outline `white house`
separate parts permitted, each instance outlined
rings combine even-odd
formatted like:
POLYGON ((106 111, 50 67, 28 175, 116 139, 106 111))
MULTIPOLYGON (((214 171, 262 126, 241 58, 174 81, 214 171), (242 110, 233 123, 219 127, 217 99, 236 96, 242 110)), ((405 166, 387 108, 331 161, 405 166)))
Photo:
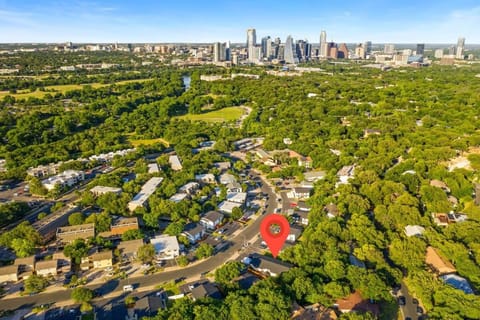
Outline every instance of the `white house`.
POLYGON ((215 176, 212 174, 197 174, 199 175, 195 175, 195 180, 198 182, 206 184, 210 184, 215 183, 215 176))
POLYGON ((84 171, 72 170, 67 170, 59 174, 46 179, 41 181, 43 185, 48 191, 54 189, 56 185, 60 185, 62 187, 70 187, 85 179, 84 171))
POLYGON ((348 184, 348 180, 354 177, 355 165, 351 165, 349 166, 345 166, 340 169, 337 173, 338 178, 339 176, 339 181, 337 184, 337 185, 342 184, 348 184))
POLYGON ((242 205, 245 203, 247 195, 247 193, 243 192, 236 192, 232 193, 228 193, 226 199, 227 201, 237 203, 242 205))
POLYGON ((415 236, 420 236, 424 233, 425 229, 423 227, 416 225, 407 225, 405 228, 405 233, 408 237, 415 236))
POLYGON ((180 160, 177 155, 171 155, 169 158, 169 162, 172 169, 172 170, 177 171, 179 171, 183 169, 183 167, 180 161, 180 160))
POLYGON ((224 215, 221 213, 217 211, 209 211, 209 212, 205 214, 206 215, 202 217, 200 221, 200 224, 204 226, 205 228, 213 230, 214 229, 222 222, 224 215))
POLYGON ((154 238, 150 239, 150 243, 154 246, 157 259, 162 260, 166 260, 173 259, 179 255, 180 250, 178 241, 176 237, 174 236, 161 235, 154 238))
POLYGON ((142 187, 141 191, 128 203, 128 207, 130 211, 133 211, 138 207, 146 206, 148 198, 154 193, 159 184, 163 181, 163 177, 154 177, 150 179, 142 186, 142 187))
POLYGON ((193 194, 199 189, 200 185, 196 182, 190 182, 186 184, 179 188, 179 192, 186 193, 191 195, 193 194))
POLYGON ((300 199, 308 199, 310 196, 312 189, 313 188, 305 187, 294 187, 292 190, 292 192, 293 198, 300 199))
POLYGON ((295 243, 303 232, 303 229, 299 227, 295 226, 291 226, 290 229, 289 234, 287 237, 286 241, 290 242, 291 243, 295 243))
POLYGON ((221 175, 220 174, 219 181, 220 183, 226 185, 230 183, 232 183, 236 182, 236 177, 230 174, 226 173, 221 175))
POLYGON ((232 213, 233 209, 237 207, 241 209, 242 205, 243 204, 229 201, 224 201, 219 204, 218 209, 219 211, 230 214, 232 213))
POLYGON ((104 186, 96 186, 89 190, 95 196, 97 196, 109 193, 113 193, 117 195, 121 194, 123 189, 119 188, 104 186))

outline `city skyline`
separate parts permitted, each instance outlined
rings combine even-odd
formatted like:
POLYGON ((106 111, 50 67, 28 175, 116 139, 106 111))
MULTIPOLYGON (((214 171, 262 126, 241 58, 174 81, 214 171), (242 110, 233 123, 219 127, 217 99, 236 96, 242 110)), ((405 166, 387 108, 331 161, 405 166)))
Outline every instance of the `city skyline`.
POLYGON ((245 30, 252 27, 257 30, 257 40, 269 35, 285 39, 289 34, 294 39, 307 39, 312 43, 317 43, 321 30, 327 30, 327 41, 354 43, 369 40, 375 43, 454 43, 458 37, 465 37, 469 44, 480 44, 480 35, 476 30, 480 22, 480 5, 474 1, 463 0, 453 3, 442 3, 427 1, 420 3, 429 10, 420 10, 418 2, 405 1, 400 4, 393 3, 385 4, 376 1, 362 2, 345 1, 340 4, 298 2, 280 7, 270 0, 260 3, 245 1, 241 4, 216 1, 211 1, 207 4, 185 0, 181 5, 172 3, 151 3, 141 0, 131 4, 124 1, 106 1, 98 2, 77 0, 67 3, 48 0, 39 4, 31 0, 19 2, 0 0, 0 43, 25 42, 157 42, 161 43, 178 42, 205 43, 229 40, 233 43, 245 43, 245 30))

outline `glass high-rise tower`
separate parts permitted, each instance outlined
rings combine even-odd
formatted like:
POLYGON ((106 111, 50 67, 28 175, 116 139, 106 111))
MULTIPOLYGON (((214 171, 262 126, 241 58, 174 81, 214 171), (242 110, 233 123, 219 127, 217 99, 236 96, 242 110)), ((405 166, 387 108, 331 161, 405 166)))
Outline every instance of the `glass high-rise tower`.
POLYGON ((286 40, 285 45, 284 54, 284 58, 285 62, 290 64, 294 64, 298 63, 298 57, 297 57, 295 45, 293 41, 293 38, 289 35, 286 40))

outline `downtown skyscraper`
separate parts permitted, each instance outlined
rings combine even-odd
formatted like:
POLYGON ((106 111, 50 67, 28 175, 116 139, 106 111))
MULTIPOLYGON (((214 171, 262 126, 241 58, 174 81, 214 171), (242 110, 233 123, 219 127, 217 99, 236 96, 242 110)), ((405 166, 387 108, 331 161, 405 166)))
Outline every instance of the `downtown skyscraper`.
POLYGON ((322 57, 326 58, 328 55, 328 51, 327 38, 326 31, 323 31, 322 29, 320 36, 320 48, 319 55, 322 57))
POLYGON ((256 59, 258 59, 259 58, 254 56, 256 56, 255 52, 256 48, 256 30, 253 28, 247 30, 247 39, 246 43, 247 49, 248 60, 252 62, 256 59))
POLYGON ((295 45, 293 41, 293 38, 289 35, 286 39, 284 53, 284 57, 285 63, 292 64, 294 64, 298 63, 298 57, 297 57, 295 45))
POLYGON ((457 43, 456 51, 456 55, 455 58, 458 59, 464 59, 464 55, 465 39, 464 37, 459 37, 457 43))

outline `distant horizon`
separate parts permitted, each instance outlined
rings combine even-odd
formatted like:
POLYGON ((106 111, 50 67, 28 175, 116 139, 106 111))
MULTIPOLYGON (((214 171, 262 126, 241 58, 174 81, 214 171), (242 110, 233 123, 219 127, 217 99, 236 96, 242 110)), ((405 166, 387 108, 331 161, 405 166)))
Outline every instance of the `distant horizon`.
POLYGON ((312 43, 318 43, 321 31, 325 29, 328 41, 340 43, 360 43, 364 42, 406 44, 413 43, 456 44, 458 37, 466 37, 466 45, 480 44, 480 32, 476 31, 480 23, 480 2, 473 0, 458 0, 453 3, 428 0, 421 2, 408 0, 398 3, 370 1, 359 2, 348 0, 338 3, 314 3, 304 0, 280 5, 272 0, 257 1, 247 0, 237 3, 227 1, 211 0, 206 3, 188 0, 177 3, 162 1, 157 2, 138 0, 133 3, 123 0, 103 0, 99 2, 92 0, 75 0, 64 2, 49 0, 39 2, 31 0, 16 1, 0 0, 0 43, 63 43, 67 41, 78 43, 204 43, 222 42, 245 43, 247 28, 256 28, 258 43, 263 36, 279 37, 284 41, 289 34, 295 39, 307 39, 312 43), (420 5, 429 9, 421 10, 420 5))

